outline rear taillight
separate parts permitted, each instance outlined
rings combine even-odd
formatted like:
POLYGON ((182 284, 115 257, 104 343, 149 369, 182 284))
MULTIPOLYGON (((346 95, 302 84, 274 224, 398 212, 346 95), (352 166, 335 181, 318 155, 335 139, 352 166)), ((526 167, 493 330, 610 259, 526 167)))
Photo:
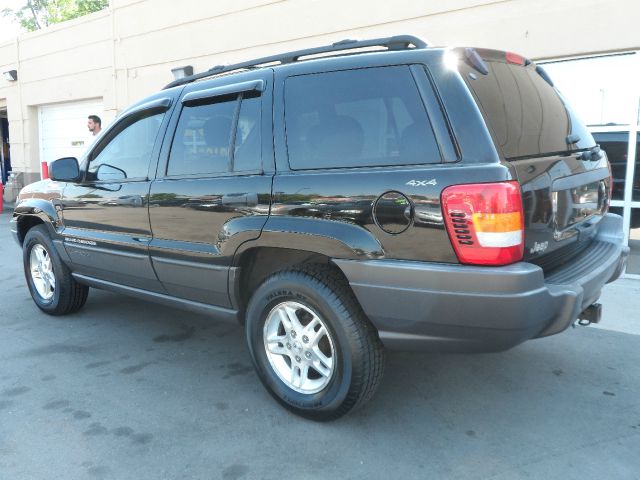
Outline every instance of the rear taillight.
POLYGON ((518 182, 502 182, 498 183, 456 185, 445 188, 442 193, 442 205, 447 231, 459 261, 465 264, 488 265, 504 265, 516 262, 522 259, 524 250, 524 223, 521 192, 518 182))

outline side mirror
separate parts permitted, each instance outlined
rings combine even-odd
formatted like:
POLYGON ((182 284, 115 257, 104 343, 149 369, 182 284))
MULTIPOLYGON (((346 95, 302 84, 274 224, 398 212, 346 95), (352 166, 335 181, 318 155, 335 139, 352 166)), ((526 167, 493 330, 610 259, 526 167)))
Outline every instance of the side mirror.
POLYGON ((79 180, 80 172, 78 160, 74 157, 64 157, 51 162, 49 169, 49 175, 52 180, 66 182, 73 182, 79 180))

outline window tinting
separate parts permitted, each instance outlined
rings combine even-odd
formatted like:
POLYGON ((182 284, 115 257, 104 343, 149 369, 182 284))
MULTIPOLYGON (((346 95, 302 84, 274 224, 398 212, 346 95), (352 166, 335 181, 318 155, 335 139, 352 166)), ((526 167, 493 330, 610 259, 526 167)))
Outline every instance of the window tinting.
POLYGON ((165 113, 158 113, 140 119, 129 125, 121 131, 91 160, 88 170, 88 178, 103 181, 117 181, 127 179, 147 177, 153 148, 165 113))
POLYGON ((460 62, 460 71, 467 84, 474 94, 484 117, 506 159, 566 151, 572 149, 589 148, 594 145, 593 139, 583 123, 577 118, 564 98, 536 72, 535 67, 509 64, 502 60, 485 58, 489 74, 478 76, 476 71, 465 62, 460 62), (576 134, 581 140, 572 146, 566 144, 566 137, 570 134, 576 134))
POLYGON ((441 158, 426 111, 409 67, 396 67, 372 68, 290 77, 285 84, 286 132, 290 166, 294 169, 307 169, 439 163, 441 158))
POLYGON ((259 170, 261 167, 261 110, 260 97, 242 99, 235 141, 234 156, 233 163, 234 171, 244 171, 259 170))
POLYGON ((194 106, 185 106, 180 117, 171 149, 167 172, 168 175, 178 175, 211 174, 228 172, 230 163, 230 148, 232 125, 237 104, 237 99, 230 101, 194 106))

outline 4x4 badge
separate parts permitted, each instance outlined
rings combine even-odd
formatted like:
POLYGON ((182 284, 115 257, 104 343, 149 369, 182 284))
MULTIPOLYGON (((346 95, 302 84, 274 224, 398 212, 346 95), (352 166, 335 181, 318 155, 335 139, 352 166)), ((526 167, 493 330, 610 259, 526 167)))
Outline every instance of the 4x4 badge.
POLYGON ((436 179, 432 179, 430 180, 411 180, 406 183, 406 185, 415 186, 424 186, 433 185, 433 186, 437 185, 437 183, 436 179))

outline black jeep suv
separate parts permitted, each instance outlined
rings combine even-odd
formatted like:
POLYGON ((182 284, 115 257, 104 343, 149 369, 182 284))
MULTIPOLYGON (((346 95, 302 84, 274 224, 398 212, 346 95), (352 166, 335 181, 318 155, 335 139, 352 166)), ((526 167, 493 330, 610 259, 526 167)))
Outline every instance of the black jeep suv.
POLYGON ((11 227, 22 249, 27 283, 37 307, 53 315, 75 312, 86 302, 89 287, 112 290, 244 323, 250 353, 261 381, 281 404, 300 415, 320 420, 337 418, 369 399, 382 378, 384 348, 469 352, 501 351, 529 339, 559 333, 577 320, 598 321, 600 288, 621 275, 627 255, 619 216, 607 213, 612 183, 608 160, 541 67, 514 53, 470 48, 430 48, 416 37, 399 37, 342 43, 220 67, 182 79, 127 109, 96 141, 83 159, 65 158, 51 163, 51 179, 22 189, 11 227))

